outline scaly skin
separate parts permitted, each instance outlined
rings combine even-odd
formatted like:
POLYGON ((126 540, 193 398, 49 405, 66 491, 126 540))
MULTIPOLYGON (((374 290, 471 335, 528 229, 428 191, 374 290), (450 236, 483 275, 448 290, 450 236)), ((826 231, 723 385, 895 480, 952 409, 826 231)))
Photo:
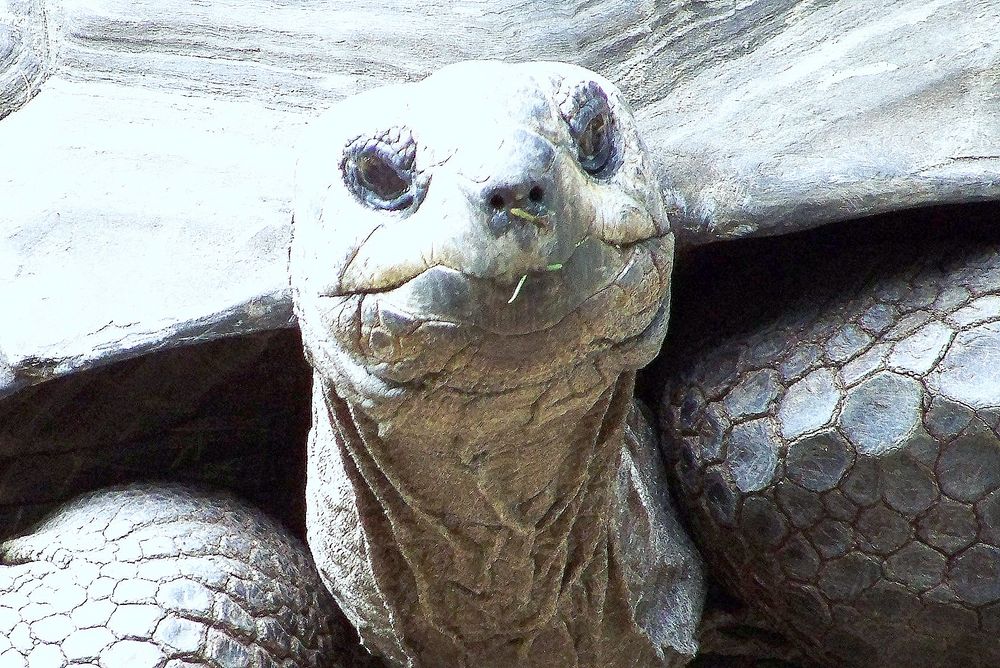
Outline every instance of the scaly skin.
POLYGON ((3 403, 0 419, 0 541, 7 540, 0 559, 0 666, 96 665, 135 668, 192 665, 272 665, 287 666, 368 665, 371 656, 351 648, 342 615, 324 591, 304 545, 253 508, 224 495, 185 491, 177 482, 223 485, 259 502, 292 527, 302 522, 301 498, 296 504, 296 481, 303 482, 308 413, 309 371, 301 357, 301 341, 295 333, 270 333, 155 354, 41 384, 3 403), (171 480, 171 487, 159 482, 73 499, 89 489, 136 480, 171 480))
POLYGON ((622 98, 610 83, 580 68, 553 64, 476 63, 447 68, 419 84, 382 89, 348 100, 316 125, 300 165, 291 264, 295 303, 308 358, 315 371, 307 498, 308 540, 323 577, 366 642, 397 664, 412 666, 647 666, 684 664, 692 656, 703 588, 698 559, 673 515, 651 433, 632 404, 634 371, 657 354, 665 329, 673 242, 648 162, 622 98), (586 110, 606 103, 615 152, 607 170, 584 171, 570 129, 586 110), (363 153, 374 149, 398 166, 395 177, 383 173, 382 182, 407 186, 404 196, 383 197, 356 177, 363 153))
POLYGON ((0 573, 0 665, 11 668, 20 666, 130 668, 179 668, 195 666, 277 668, 323 668, 363 664, 341 661, 345 640, 336 624, 334 604, 318 579, 305 548, 277 524, 229 496, 198 491, 177 485, 139 485, 100 490, 65 505, 28 535, 3 543, 0 573))
POLYGON ((662 373, 670 380, 663 407, 665 446, 672 456, 679 495, 692 518, 694 535, 721 581, 802 649, 808 663, 827 666, 988 666, 1000 662, 1000 390, 1000 254, 995 208, 984 225, 895 228, 899 239, 874 244, 858 226, 837 249, 791 244, 778 258, 795 265, 762 259, 768 269, 715 289, 715 296, 730 291, 731 303, 709 301, 717 321, 728 318, 728 334, 716 335, 710 318, 689 328, 662 373), (751 287, 756 279, 774 285, 757 293, 751 287))

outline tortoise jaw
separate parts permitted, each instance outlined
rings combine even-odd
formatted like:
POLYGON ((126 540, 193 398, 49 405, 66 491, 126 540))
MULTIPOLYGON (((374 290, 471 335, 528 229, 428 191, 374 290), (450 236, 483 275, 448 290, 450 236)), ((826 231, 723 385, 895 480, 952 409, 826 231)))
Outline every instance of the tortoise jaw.
POLYGON ((494 335, 523 335, 550 329, 596 294, 615 284, 634 264, 640 255, 656 251, 657 238, 621 245, 612 244, 587 236, 576 244, 568 258, 513 276, 484 277, 471 275, 442 265, 436 265, 394 285, 372 290, 328 291, 319 295, 327 298, 357 296, 369 296, 377 299, 380 309, 389 310, 410 321, 432 321, 471 326, 494 335))
POLYGON ((389 290, 309 298, 299 292, 297 311, 305 342, 314 362, 336 376, 346 369, 363 384, 382 387, 387 395, 405 383, 430 383, 476 393, 499 391, 567 373, 568 350, 578 364, 593 365, 595 356, 604 358, 603 368, 637 369, 647 363, 659 348, 665 329, 673 240, 669 234, 619 246, 591 238, 579 245, 559 269, 530 272, 517 291, 517 282, 474 277, 440 265, 389 290))

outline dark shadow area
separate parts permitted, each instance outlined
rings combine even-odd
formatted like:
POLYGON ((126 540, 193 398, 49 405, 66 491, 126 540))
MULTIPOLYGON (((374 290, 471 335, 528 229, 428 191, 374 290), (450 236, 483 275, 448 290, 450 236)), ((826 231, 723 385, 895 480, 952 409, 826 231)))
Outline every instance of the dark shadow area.
POLYGON ((303 356, 298 330, 281 330, 237 337, 152 354, 59 378, 27 389, 0 404, 0 533, 8 536, 26 527, 54 504, 91 489, 126 482, 161 479, 199 483, 231 490, 283 522, 299 537, 304 538, 305 443, 310 421, 310 372, 303 356))
MULTIPOLYGON (((915 293, 922 289, 911 273, 921 266, 915 259, 930 257, 926 265, 947 275, 948 265, 986 242, 1000 241, 1000 202, 917 209, 836 224, 784 236, 723 242, 692 249, 676 259, 670 327, 662 354, 637 377, 637 393, 655 413, 661 412, 663 391, 669 392, 672 380, 688 370, 707 350, 719 348, 727 351, 719 367, 732 365, 742 350, 762 350, 777 339, 794 348, 815 313, 828 313, 852 293, 870 289, 876 277, 898 276, 906 290, 915 293), (770 323, 780 323, 782 337, 761 338, 755 333, 768 330, 770 323)), ((713 631, 730 646, 750 641, 780 657, 788 643, 768 629, 766 620, 748 613, 751 609, 714 583, 709 592, 705 617, 725 620, 713 631)), ((757 666, 792 666, 780 660, 727 656, 707 644, 706 651, 693 665, 703 668, 757 666)), ((663 446, 669 457, 670 443, 665 442, 663 446)), ((680 518, 691 529, 688 517, 680 518)), ((720 367, 720 377, 729 372, 720 367)))
POLYGON ((670 326, 662 355, 638 374, 637 395, 655 410, 672 356, 691 353, 712 342, 754 330, 758 324, 778 318, 795 300, 830 298, 856 288, 866 280, 875 263, 907 260, 919 248, 957 237, 1000 237, 1000 201, 922 208, 827 225, 794 234, 720 242, 692 248, 677 257, 674 272, 670 326))
MULTIPOLYGON (((300 539, 305 540, 305 479, 306 441, 311 419, 311 372, 304 359, 298 329, 287 329, 229 338, 148 355, 81 372, 34 386, 0 404, 0 537, 19 534, 57 504, 86 491, 115 484, 149 480, 182 481, 231 491, 280 521, 300 539)), ((344 645, 337 651, 346 666, 382 666, 360 645, 355 629, 341 616, 335 623, 341 626, 344 645)))

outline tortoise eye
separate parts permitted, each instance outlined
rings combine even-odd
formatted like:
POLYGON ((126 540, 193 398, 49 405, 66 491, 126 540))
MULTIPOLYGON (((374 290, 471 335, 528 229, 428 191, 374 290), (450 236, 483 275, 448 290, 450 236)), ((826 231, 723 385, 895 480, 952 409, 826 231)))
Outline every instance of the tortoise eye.
POLYGON ((409 133, 395 129, 373 138, 360 138, 348 146, 342 166, 345 182, 348 187, 362 203, 377 209, 394 211, 408 208, 414 203, 415 181, 414 165, 415 145, 409 133))
POLYGON ((583 169, 592 175, 599 175, 608 165, 612 156, 612 143, 610 118, 608 113, 601 111, 591 116, 576 137, 578 159, 583 169))
POLYGON ((567 95, 567 99, 561 107, 576 146, 578 160, 582 168, 589 174, 597 178, 606 178, 615 172, 616 164, 616 145, 615 126, 609 103, 605 93, 595 82, 587 82, 576 87, 567 95))
POLYGON ((360 185, 383 202, 394 202, 402 197, 409 190, 410 182, 406 175, 400 174, 396 167, 373 151, 367 151, 355 157, 357 177, 360 185))

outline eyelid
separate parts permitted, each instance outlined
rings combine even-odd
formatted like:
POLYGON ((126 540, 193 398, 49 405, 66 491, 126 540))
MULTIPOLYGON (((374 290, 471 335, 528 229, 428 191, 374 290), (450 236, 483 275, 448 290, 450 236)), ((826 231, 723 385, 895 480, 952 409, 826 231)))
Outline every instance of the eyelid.
POLYGON ((414 166, 416 150, 416 145, 411 133, 407 129, 393 128, 380 134, 358 136, 346 146, 341 164, 341 171, 345 183, 359 201, 369 207, 385 211, 402 211, 412 207, 417 198, 414 166), (395 197, 388 198, 379 193, 362 171, 366 155, 373 161, 378 161, 393 171, 395 176, 408 187, 395 197))
POLYGON ((403 173, 412 171, 412 157, 408 160, 397 152, 392 150, 382 142, 378 142, 372 145, 367 145, 353 152, 352 158, 356 160, 367 154, 374 154, 379 159, 389 165, 398 173, 403 173))
POLYGON ((376 150, 383 159, 400 169, 407 170, 413 170, 416 152, 416 142, 409 128, 396 126, 382 131, 369 134, 359 135, 347 144, 345 156, 359 153, 365 150, 376 150))
POLYGON ((597 82, 588 80, 574 83, 564 82, 558 94, 559 98, 558 108, 565 121, 572 123, 573 119, 579 116, 584 109, 594 104, 605 106, 610 110, 610 101, 602 87, 597 82))
POLYGON ((584 130, 586 129, 590 122, 603 113, 610 117, 610 108, 606 101, 602 98, 591 98, 577 110, 573 117, 569 122, 572 134, 575 138, 584 130))

